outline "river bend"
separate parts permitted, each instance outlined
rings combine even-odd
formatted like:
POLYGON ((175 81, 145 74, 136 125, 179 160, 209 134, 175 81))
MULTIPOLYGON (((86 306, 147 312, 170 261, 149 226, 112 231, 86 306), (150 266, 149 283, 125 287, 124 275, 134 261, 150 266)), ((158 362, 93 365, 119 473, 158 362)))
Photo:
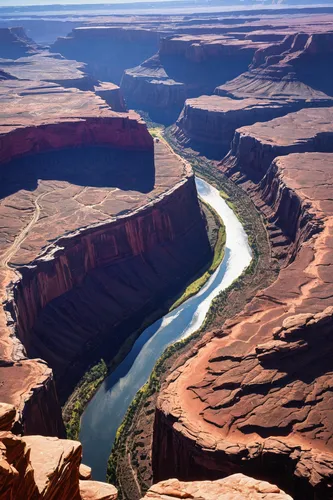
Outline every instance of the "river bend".
POLYGON ((156 362, 168 345, 187 337, 200 328, 210 307, 212 300, 238 278, 251 261, 251 251, 246 233, 237 217, 220 195, 218 190, 203 180, 196 177, 196 184, 199 195, 207 203, 219 214, 225 224, 226 236, 225 255, 220 265, 201 290, 194 296, 144 330, 133 346, 128 355, 104 381, 86 408, 81 419, 80 440, 83 446, 83 462, 93 468, 93 479, 104 481, 106 476, 107 463, 117 430, 121 423, 129 406, 138 391, 148 379, 156 362))

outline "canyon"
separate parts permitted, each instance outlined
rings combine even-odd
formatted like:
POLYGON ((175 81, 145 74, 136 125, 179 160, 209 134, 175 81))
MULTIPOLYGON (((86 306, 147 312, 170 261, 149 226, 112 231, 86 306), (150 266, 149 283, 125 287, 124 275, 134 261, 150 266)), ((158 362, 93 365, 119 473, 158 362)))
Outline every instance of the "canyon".
POLYGON ((0 443, 1 453, 0 498, 109 500, 126 499, 198 498, 330 500, 333 486, 332 410, 333 240, 333 79, 331 69, 333 53, 333 15, 328 7, 290 9, 190 14, 111 14, 87 12, 76 16, 63 12, 61 34, 50 46, 39 44, 13 23, 0 29, 0 350, 0 443), (252 246, 252 263, 224 293, 225 301, 214 301, 200 332, 162 357, 154 383, 154 396, 129 409, 126 440, 134 436, 139 452, 126 447, 126 470, 116 486, 92 480, 90 468, 82 464, 82 445, 67 438, 61 408, 87 371, 102 359, 111 364, 157 317, 166 322, 169 305, 199 273, 208 268, 213 256, 205 212, 199 202, 194 172, 213 184, 243 223, 252 246), (259 217, 260 230, 256 233, 238 208, 242 202, 249 218, 259 217), (263 263, 272 273, 260 281, 263 263), (146 472, 144 482, 139 472, 141 461, 146 472), (136 486, 124 490, 122 481, 136 486))

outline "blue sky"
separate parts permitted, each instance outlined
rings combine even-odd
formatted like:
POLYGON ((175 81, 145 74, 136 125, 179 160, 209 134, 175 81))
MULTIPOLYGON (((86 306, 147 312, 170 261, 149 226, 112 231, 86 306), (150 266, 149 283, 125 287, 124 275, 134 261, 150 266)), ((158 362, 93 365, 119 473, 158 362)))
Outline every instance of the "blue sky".
MULTIPOLYGON (((73 4, 112 4, 119 3, 117 4, 126 3, 148 1, 146 0, 89 0, 0 0, 0 6, 14 6, 19 5, 23 6, 32 5, 52 5, 56 4, 60 5, 73 4)), ((162 0, 148 0, 149 2, 164 1, 162 0)))

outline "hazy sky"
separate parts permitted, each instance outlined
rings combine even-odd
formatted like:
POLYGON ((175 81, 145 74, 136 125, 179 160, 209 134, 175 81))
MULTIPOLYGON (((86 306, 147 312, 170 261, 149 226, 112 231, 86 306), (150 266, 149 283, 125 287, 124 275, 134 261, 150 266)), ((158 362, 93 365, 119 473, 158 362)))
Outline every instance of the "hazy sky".
MULTIPOLYGON (((59 4, 63 5, 68 4, 112 4, 119 3, 117 4, 126 3, 148 1, 146 0, 89 0, 0 0, 0 6, 14 6, 19 5, 23 6, 30 5, 50 5, 59 4)), ((162 0, 148 0, 149 2, 164 1, 162 0)))

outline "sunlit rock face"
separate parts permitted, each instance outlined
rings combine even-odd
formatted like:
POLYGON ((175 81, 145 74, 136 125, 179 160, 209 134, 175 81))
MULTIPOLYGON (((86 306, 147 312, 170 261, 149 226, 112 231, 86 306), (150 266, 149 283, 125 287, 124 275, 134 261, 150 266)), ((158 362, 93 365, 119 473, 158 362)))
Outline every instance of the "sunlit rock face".
POLYGON ((242 474, 235 474, 223 479, 212 481, 203 481, 183 482, 176 479, 170 479, 153 485, 142 500, 159 500, 172 498, 176 500, 186 498, 199 498, 203 500, 215 500, 219 498, 228 498, 228 500, 238 500, 242 499, 257 500, 292 500, 290 496, 285 493, 276 486, 264 481, 260 481, 246 476, 242 474))
POLYGON ((1 452, 0 489, 2 498, 31 500, 36 499, 42 499, 61 498, 65 500, 117 500, 117 489, 112 485, 89 480, 90 478, 84 480, 81 471, 89 468, 81 464, 82 448, 79 442, 37 435, 21 437, 15 435, 10 431, 15 426, 16 414, 15 407, 0 402, 0 444, 1 452))

